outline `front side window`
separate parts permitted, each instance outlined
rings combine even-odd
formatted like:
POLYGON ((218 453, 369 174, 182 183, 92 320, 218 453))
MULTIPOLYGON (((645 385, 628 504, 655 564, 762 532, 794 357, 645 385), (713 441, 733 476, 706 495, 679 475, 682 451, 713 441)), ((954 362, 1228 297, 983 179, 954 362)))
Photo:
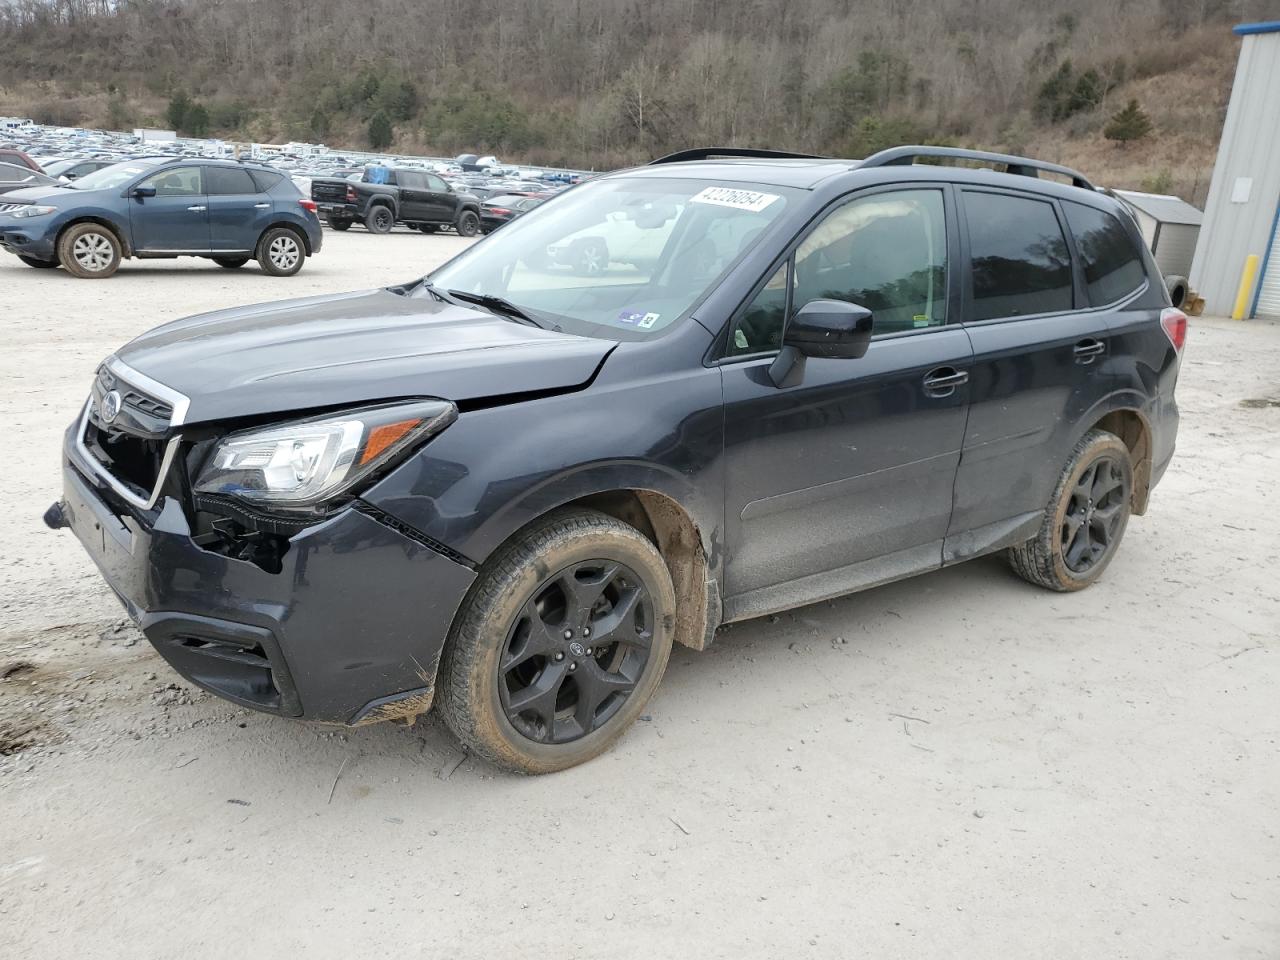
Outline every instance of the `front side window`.
POLYGON ((110 189, 123 186, 163 160, 146 159, 125 161, 113 164, 79 178, 71 185, 74 189, 86 190, 110 189))
POLYGON ((157 197, 174 196, 192 196, 203 195, 201 171, 198 167, 180 167, 167 169, 143 180, 137 185, 155 187, 157 197))
POLYGON ((779 217, 795 189, 768 185, 640 176, 602 179, 578 187, 516 219, 484 242, 469 249, 428 277, 435 287, 478 295, 500 296, 568 332, 625 340, 648 338, 686 318, 694 307, 779 217))
POLYGON ((965 191, 963 195, 970 245, 973 292, 971 319, 976 320, 1043 314, 1071 310, 1073 303, 1071 263, 1066 241, 1052 204, 1045 201, 999 194, 965 191))
POLYGON ((878 194, 853 200, 830 214, 801 243, 795 255, 795 291, 793 300, 796 310, 813 299, 836 299, 858 304, 873 311, 876 335, 940 325, 946 323, 946 240, 943 198, 940 190, 906 190, 878 194))
POLYGON ((1112 303, 1137 290, 1147 278, 1142 260, 1128 233, 1118 219, 1104 211, 1072 202, 1065 202, 1064 207, 1068 223, 1073 234, 1084 271, 1090 302, 1096 306, 1112 303))
POLYGON ((427 189, 433 192, 444 193, 449 192, 449 188, 441 178, 434 175, 426 174, 427 189))

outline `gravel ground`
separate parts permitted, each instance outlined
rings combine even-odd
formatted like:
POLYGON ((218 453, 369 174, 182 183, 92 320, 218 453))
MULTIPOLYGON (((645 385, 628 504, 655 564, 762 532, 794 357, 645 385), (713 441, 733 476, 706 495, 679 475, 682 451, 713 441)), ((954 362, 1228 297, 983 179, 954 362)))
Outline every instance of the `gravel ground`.
POLYGON ((1280 630, 1280 496, 1280 326, 1194 320, 1179 393, 1184 417, 1177 459, 1103 580, 1084 594, 1060 597, 1025 586, 995 558, 724 630, 704 655, 678 648, 649 715, 606 757, 558 776, 516 779, 465 757, 437 719, 350 731, 305 725, 240 710, 181 683, 131 627, 71 535, 44 530, 39 515, 59 494, 59 435, 84 399, 95 363, 121 342, 161 321, 215 307, 406 281, 467 242, 400 232, 380 239, 358 231, 327 235, 324 253, 289 281, 199 261, 128 263, 108 282, 77 281, 0 256, 0 412, 9 449, 0 469, 7 508, 0 522, 0 957, 266 956, 486 956, 627 957, 1280 957, 1280 630))

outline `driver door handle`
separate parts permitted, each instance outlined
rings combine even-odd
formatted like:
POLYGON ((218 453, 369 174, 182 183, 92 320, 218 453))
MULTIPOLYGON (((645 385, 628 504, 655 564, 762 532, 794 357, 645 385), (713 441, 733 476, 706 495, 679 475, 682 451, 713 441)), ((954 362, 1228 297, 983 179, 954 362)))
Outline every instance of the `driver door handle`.
POLYGON ((203 212, 207 210, 206 206, 202 205, 194 205, 187 207, 188 211, 193 212, 203 212))
POLYGON ((951 396, 956 388, 967 383, 969 379, 969 373, 950 366, 943 366, 930 371, 925 377, 923 381, 924 392, 930 397, 943 398, 951 396))

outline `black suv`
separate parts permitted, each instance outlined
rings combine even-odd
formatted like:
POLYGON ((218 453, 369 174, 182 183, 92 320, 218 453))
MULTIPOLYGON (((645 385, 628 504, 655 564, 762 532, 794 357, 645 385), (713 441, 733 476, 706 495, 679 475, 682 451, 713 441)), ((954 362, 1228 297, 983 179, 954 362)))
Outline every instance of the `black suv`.
POLYGON ((734 151, 693 151, 593 180, 546 203, 418 281, 375 291, 224 311, 168 324, 136 339, 104 362, 65 443, 64 494, 46 521, 72 528, 153 645, 186 678, 237 703, 290 716, 353 724, 418 715, 438 702, 449 725, 470 748, 502 766, 533 773, 560 769, 602 752, 646 707, 676 642, 703 650, 720 626, 1003 551, 1022 578, 1056 591, 1078 590, 1098 579, 1172 458, 1178 417, 1174 393, 1186 329, 1126 208, 1068 169, 1009 156, 917 146, 853 161, 734 151), (602 238, 610 260, 590 279, 559 270, 546 253, 582 237, 602 238), (965 169, 911 161, 954 157, 999 168, 965 169))
POLYGON ((387 234, 397 222, 429 234, 448 226, 464 237, 476 236, 481 226, 479 198, 469 194, 457 192, 438 175, 419 169, 374 167, 365 170, 360 181, 337 178, 317 178, 312 180, 311 192, 321 214, 335 230, 344 231, 359 221, 372 233, 387 234))

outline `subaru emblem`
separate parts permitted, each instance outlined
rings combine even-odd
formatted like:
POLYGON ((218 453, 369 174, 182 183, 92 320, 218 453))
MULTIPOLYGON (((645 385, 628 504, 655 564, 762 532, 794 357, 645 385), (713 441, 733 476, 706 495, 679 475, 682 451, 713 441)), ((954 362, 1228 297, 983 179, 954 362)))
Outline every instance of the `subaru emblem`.
POLYGON ((113 422, 120 412, 122 400, 119 392, 115 390, 110 390, 103 398, 100 409, 100 415, 103 422, 108 424, 113 422))

